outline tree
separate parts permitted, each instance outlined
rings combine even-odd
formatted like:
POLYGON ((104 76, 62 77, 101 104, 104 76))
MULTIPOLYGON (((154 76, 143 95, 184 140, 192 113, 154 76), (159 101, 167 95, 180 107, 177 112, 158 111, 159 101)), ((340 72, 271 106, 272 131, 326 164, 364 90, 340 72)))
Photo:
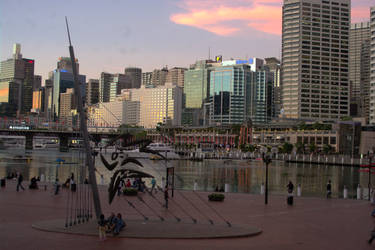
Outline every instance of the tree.
POLYGON ((281 148, 280 152, 282 153, 286 153, 290 154, 291 153, 293 149, 293 145, 292 144, 288 142, 284 142, 284 143, 281 147, 281 148))
POLYGON ((332 153, 333 151, 333 147, 332 146, 328 144, 324 144, 323 147, 323 152, 326 154, 332 153))
POLYGON ((305 144, 302 143, 302 142, 298 142, 295 144, 296 152, 299 153, 304 153, 305 151, 305 144))
POLYGON ((317 145, 316 147, 315 143, 310 143, 309 145, 309 149, 310 153, 315 153, 317 150, 317 145))

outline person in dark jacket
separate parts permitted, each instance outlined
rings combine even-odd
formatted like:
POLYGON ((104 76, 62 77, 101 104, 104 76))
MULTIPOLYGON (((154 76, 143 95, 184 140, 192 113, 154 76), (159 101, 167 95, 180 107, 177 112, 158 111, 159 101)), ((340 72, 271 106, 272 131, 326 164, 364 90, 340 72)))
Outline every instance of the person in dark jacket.
POLYGON ((20 186, 22 190, 25 190, 23 186, 22 187, 23 177, 21 173, 18 174, 17 183, 17 187, 16 189, 18 193, 20 186))

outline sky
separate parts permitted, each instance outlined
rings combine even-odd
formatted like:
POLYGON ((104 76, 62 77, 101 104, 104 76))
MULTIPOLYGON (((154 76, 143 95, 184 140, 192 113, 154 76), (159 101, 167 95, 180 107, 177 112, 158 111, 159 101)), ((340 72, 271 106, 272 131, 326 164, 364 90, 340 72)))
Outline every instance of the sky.
MULTIPOLYGON (((208 58, 210 50, 211 58, 217 55, 222 55, 224 60, 234 58, 246 59, 252 57, 281 57, 281 12, 282 0, 119 0, 66 0, 62 1, 52 0, 0 0, 0 61, 11 57, 13 44, 20 43, 23 57, 35 59, 35 74, 43 75, 43 82, 49 71, 55 70, 58 57, 69 56, 68 44, 64 16, 68 17, 75 54, 79 61, 81 74, 87 75, 87 79, 99 77, 101 72, 122 73, 125 67, 134 66, 142 68, 144 72, 163 67, 186 67, 198 60, 208 58)), ((375 4, 374 0, 352 0, 352 22, 365 21, 369 19, 369 7, 375 4)))

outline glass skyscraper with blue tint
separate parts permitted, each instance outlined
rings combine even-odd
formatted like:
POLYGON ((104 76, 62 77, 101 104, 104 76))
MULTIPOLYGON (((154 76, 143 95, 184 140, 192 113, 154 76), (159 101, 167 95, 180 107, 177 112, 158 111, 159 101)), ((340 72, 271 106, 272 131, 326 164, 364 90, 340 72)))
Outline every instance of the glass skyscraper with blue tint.
MULTIPOLYGON (((53 119, 58 121, 60 109, 60 94, 62 93, 66 93, 66 90, 70 88, 74 88, 74 78, 72 73, 64 69, 58 69, 54 71, 53 76, 53 90, 52 105, 53 119)), ((82 98, 85 98, 85 94, 86 76, 82 75, 78 75, 78 79, 81 84, 81 90, 82 98)))
POLYGON ((245 64, 239 65, 217 67, 212 70, 210 74, 210 88, 208 102, 209 124, 212 125, 241 124, 246 118, 246 89, 250 86, 251 80, 251 69, 249 65, 245 64))

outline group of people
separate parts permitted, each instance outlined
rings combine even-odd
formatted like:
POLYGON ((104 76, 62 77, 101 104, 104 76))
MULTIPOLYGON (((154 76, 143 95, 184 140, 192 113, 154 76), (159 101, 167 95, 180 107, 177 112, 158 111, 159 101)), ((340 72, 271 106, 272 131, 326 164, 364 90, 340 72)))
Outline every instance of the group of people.
MULTIPOLYGON (((21 173, 17 172, 14 176, 13 179, 16 178, 17 182, 16 190, 18 193, 19 189, 25 190, 25 189, 22 184, 22 183, 24 179, 23 175, 21 173)), ((40 181, 40 177, 37 177, 35 176, 31 178, 29 186, 29 189, 38 189, 38 181, 40 181)))
POLYGON ((118 213, 117 216, 112 212, 110 216, 106 219, 105 218, 104 214, 101 214, 98 223, 99 232, 99 236, 100 240, 104 240, 106 239, 106 235, 107 233, 111 233, 115 236, 119 234, 122 229, 126 226, 126 224, 122 217, 121 213, 118 213))
MULTIPOLYGON (((287 201, 288 205, 292 205, 293 203, 293 197, 294 185, 291 180, 290 182, 289 180, 288 186, 287 184, 288 199, 287 201)), ((328 180, 328 182, 326 186, 326 198, 329 199, 331 198, 332 194, 332 185, 331 180, 328 180)))
POLYGON ((145 183, 146 182, 141 179, 143 178, 135 178, 134 180, 126 179, 126 181, 122 180, 121 181, 118 187, 118 191, 117 193, 119 197, 123 192, 124 189, 128 188, 132 188, 136 189, 140 192, 150 191, 152 193, 157 191, 156 181, 155 178, 152 178, 151 183, 151 190, 148 189, 145 183))

